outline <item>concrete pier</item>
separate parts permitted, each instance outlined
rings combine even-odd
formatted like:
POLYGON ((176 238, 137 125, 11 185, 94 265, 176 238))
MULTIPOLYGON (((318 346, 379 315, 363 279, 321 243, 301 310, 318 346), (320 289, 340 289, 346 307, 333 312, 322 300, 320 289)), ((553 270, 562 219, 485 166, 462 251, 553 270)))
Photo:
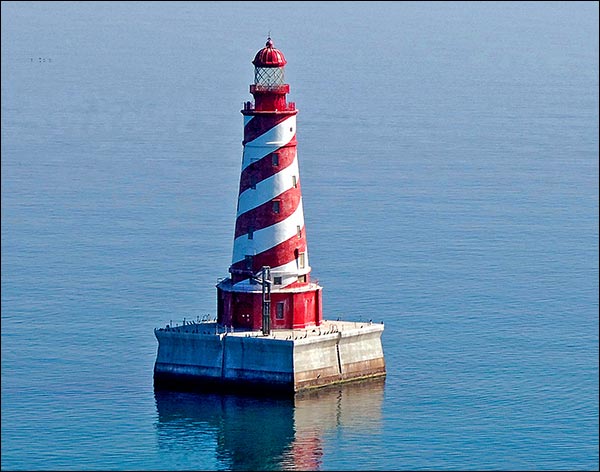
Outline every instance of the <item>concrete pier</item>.
POLYGON ((384 328, 383 324, 367 322, 329 321, 324 320, 320 326, 301 329, 279 329, 266 336, 259 331, 227 331, 215 322, 186 323, 180 326, 154 329, 159 345, 154 371, 155 386, 160 387, 183 386, 231 389, 249 389, 261 391, 297 392, 317 387, 360 379, 385 376, 386 372, 381 337, 384 328))

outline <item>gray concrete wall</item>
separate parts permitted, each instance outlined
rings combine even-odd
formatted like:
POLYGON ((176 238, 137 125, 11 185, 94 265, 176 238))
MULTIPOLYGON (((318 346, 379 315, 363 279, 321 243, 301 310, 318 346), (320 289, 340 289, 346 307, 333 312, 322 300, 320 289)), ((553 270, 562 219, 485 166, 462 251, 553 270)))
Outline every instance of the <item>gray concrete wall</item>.
POLYGON ((173 331, 155 331, 159 344, 156 362, 155 370, 168 373, 212 377, 221 377, 223 353, 223 335, 198 334, 173 331))
POLYGON ((376 325, 366 324, 359 328, 347 330, 296 340, 294 344, 295 391, 315 387, 348 380, 386 375, 385 364, 381 339, 384 325, 376 325))
POLYGON ((310 386, 325 385, 330 383, 339 381, 341 377, 340 366, 338 360, 338 351, 337 346, 339 338, 339 333, 335 333, 295 341, 294 346, 294 375, 295 389, 298 390, 306 386, 310 386))
POLYGON ((292 384, 293 380, 293 341, 255 337, 225 336, 224 341, 224 349, 223 376, 227 381, 241 381, 292 384))
POLYGON ((183 329, 155 330, 159 345, 154 374, 190 377, 208 381, 235 384, 247 383, 285 386, 296 391, 354 379, 386 375, 381 338, 383 325, 365 325, 359 328, 294 339, 276 339, 272 337, 250 336, 242 333, 216 334, 204 333, 183 329))
POLYGON ((339 348, 339 355, 343 379, 349 379, 366 376, 372 376, 385 373, 385 364, 381 338, 382 331, 370 330, 362 330, 357 333, 340 333, 339 348))

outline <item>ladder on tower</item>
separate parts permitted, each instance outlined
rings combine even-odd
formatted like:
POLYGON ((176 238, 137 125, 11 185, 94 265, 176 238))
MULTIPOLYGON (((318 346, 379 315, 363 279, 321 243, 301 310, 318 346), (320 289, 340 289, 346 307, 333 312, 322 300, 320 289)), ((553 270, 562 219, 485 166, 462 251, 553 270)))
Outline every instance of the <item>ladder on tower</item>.
POLYGON ((262 284, 262 332, 264 336, 268 336, 270 333, 270 320, 271 288, 271 281, 270 266, 263 266, 262 269, 261 286, 262 284))

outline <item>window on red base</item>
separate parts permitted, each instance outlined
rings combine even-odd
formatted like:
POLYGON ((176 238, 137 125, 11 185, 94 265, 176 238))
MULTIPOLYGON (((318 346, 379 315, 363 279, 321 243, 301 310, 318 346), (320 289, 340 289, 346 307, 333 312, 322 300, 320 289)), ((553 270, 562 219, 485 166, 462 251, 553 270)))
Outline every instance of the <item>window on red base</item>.
POLYGON ((285 306, 284 302, 278 302, 276 306, 276 319, 284 319, 284 306, 285 306))

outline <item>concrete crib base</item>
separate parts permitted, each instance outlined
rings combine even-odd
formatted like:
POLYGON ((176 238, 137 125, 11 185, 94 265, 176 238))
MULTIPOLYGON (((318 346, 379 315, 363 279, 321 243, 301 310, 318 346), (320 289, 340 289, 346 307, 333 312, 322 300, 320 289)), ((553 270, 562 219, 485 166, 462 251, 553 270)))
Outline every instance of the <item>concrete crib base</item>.
POLYGON ((386 372, 381 339, 384 324, 363 323, 359 322, 323 321, 320 326, 294 330, 274 330, 267 337, 256 331, 220 332, 223 328, 214 323, 189 323, 182 326, 156 329, 155 334, 159 343, 158 352, 154 370, 154 385, 160 389, 217 389, 237 391, 248 391, 271 394, 296 392, 337 383, 368 378, 385 376, 386 372))

